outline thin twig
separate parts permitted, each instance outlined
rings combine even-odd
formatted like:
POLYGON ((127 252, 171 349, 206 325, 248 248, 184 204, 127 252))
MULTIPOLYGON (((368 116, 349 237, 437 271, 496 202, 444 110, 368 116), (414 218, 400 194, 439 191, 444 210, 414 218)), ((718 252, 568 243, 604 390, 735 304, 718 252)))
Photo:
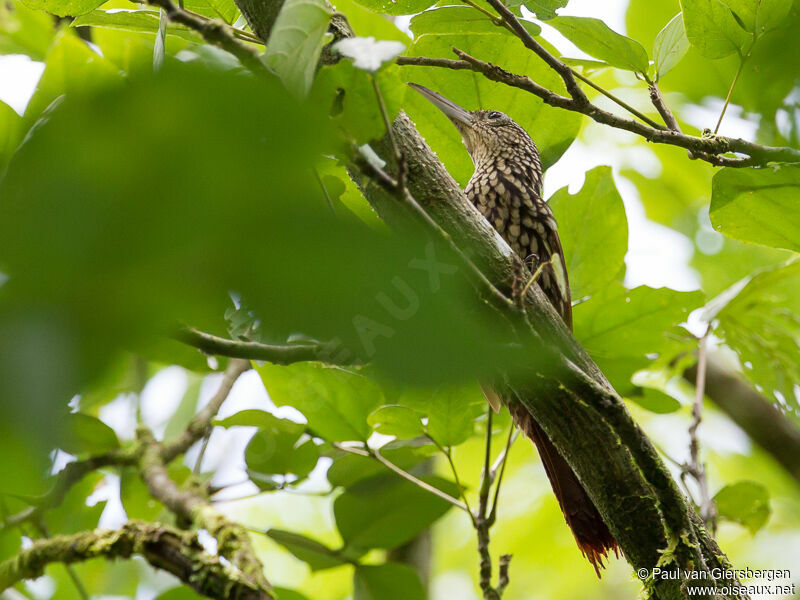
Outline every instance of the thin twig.
MULTIPOLYGON (((213 420, 230 393, 234 384, 240 376, 251 368, 250 361, 241 359, 233 359, 229 362, 218 390, 204 408, 195 415, 181 435, 172 442, 163 446, 162 453, 162 458, 167 464, 178 456, 185 453, 192 445, 208 434, 213 420)), ((202 457, 202 453, 198 458, 198 464, 202 457)))
POLYGON ((493 413, 493 409, 488 406, 487 415, 485 445, 485 451, 479 491, 479 502, 478 513, 475 518, 480 560, 479 575, 479 583, 485 600, 499 600, 500 596, 496 589, 492 587, 492 561, 489 548, 490 538, 490 524, 487 517, 489 495, 491 488, 491 448, 493 413))
POLYGON ((520 293, 520 297, 524 298, 529 290, 532 284, 537 281, 543 269, 552 263, 552 258, 542 262, 538 265, 536 270, 523 288, 520 293))
POLYGON ((693 156, 716 166, 743 167, 766 165, 771 162, 800 162, 800 150, 788 147, 763 146, 740 138, 731 138, 723 136, 696 137, 665 128, 656 129, 640 122, 613 114, 587 102, 583 103, 556 93, 534 82, 528 77, 511 73, 500 67, 473 57, 457 48, 452 49, 462 60, 457 61, 440 58, 418 57, 399 57, 397 61, 399 65, 424 66, 461 70, 468 69, 481 74, 488 79, 527 91, 542 99, 548 105, 586 115, 599 123, 636 134, 651 142, 677 146, 690 151, 693 156), (740 153, 748 156, 736 157, 720 156, 726 153, 740 153))
POLYGON ((255 74, 267 78, 272 78, 273 75, 262 61, 254 50, 238 40, 226 30, 226 24, 215 20, 210 20, 190 12, 176 5, 170 0, 146 0, 149 4, 162 8, 170 20, 183 25, 198 32, 208 43, 216 46, 232 54, 248 69, 255 74))
POLYGON ((746 61, 749 55, 740 55, 740 62, 737 70, 728 92, 722 109, 715 128, 714 132, 715 136, 718 132, 732 97, 732 95, 742 72, 746 61))
POLYGON ((488 520, 490 527, 496 521, 496 517, 500 490, 510 449, 517 437, 519 432, 512 424, 509 429, 509 433, 504 450, 500 455, 493 466, 491 471, 493 480, 497 471, 499 461, 499 473, 496 477, 495 490, 491 510, 489 514, 488 520))
POLYGON ((475 516, 470 506, 452 457, 452 449, 444 447, 440 444, 431 436, 427 436, 428 438, 447 459, 461 498, 469 513, 473 526, 475 526, 475 516))
POLYGON ((664 99, 660 89, 656 82, 649 82, 649 95, 652 103, 658 111, 667 127, 672 131, 681 132, 681 129, 674 115, 667 105, 664 99))
POLYGON ((332 443, 333 447, 342 451, 360 456, 373 458, 395 473, 424 490, 446 501, 459 509, 469 512, 469 510, 465 504, 459 500, 431 485, 421 480, 410 473, 404 470, 385 458, 378 450, 354 448, 346 446, 336 443, 332 443))
POLYGON ((700 494, 700 513, 703 520, 711 530, 713 536, 716 530, 716 522, 715 507, 709 491, 705 466, 699 461, 699 441, 697 435, 697 431, 702 421, 707 362, 707 340, 710 330, 710 324, 699 341, 698 348, 698 357, 697 378, 695 383, 696 391, 692 409, 692 422, 688 430, 690 441, 690 460, 685 470, 697 481, 700 494))
POLYGON ((571 68, 573 75, 594 89, 614 102, 645 123, 656 129, 663 129, 663 127, 636 109, 607 90, 606 90, 576 70, 571 68))
POLYGON ((560 75, 568 92, 577 105, 590 106, 590 101, 575 80, 573 70, 567 65, 555 57, 539 44, 504 3, 500 0, 486 0, 494 8, 526 47, 534 52, 547 64, 560 75))

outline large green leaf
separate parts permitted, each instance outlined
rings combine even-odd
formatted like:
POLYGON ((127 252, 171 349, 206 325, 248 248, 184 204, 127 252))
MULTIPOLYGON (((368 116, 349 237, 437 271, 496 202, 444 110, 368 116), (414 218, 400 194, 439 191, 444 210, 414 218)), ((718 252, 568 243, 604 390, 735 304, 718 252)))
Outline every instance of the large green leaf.
POLYGON ((648 68, 648 58, 647 53, 643 46, 638 42, 613 31, 600 19, 585 17, 568 17, 564 16, 552 19, 547 23, 552 26, 584 52, 611 65, 623 69, 647 74, 648 68))
POLYGON ((375 566, 359 565, 356 569, 354 575, 354 600, 425 600, 426 596, 417 572, 409 566, 396 563, 388 563, 375 566))
POLYGON ((72 16, 78 16, 91 11, 103 4, 103 0, 20 0, 30 8, 47 12, 61 17, 72 16))
POLYGON ((615 185, 610 167, 597 167, 586 173, 584 186, 574 195, 569 194, 567 187, 560 189, 548 200, 557 221, 573 298, 577 300, 589 296, 610 282, 618 278, 624 267, 624 260, 628 244, 628 228, 624 206, 615 185))
POLYGON ((297 558, 307 563, 313 572, 340 566, 349 562, 340 552, 336 551, 313 539, 297 533, 275 529, 268 529, 266 535, 285 548, 297 558))
POLYGON ((113 83, 121 82, 121 73, 111 63, 94 51, 82 40, 78 38, 72 30, 66 29, 58 33, 48 52, 45 63, 45 68, 25 112, 25 118, 30 122, 38 118, 45 109, 60 95, 83 94, 106 87, 113 83))
POLYGON ((413 438, 423 434, 424 430, 420 413, 408 407, 399 405, 388 405, 380 407, 369 415, 368 422, 373 428, 377 432, 402 438, 413 438))
POLYGON ((800 359, 797 354, 800 340, 800 262, 795 261, 787 264, 761 270, 737 283, 709 303, 707 318, 714 319, 716 334, 738 354, 745 374, 770 399, 780 398, 785 402, 798 407, 797 383, 800 379, 800 359))
POLYGON ((379 387, 364 376, 341 369, 328 367, 314 363, 302 363, 288 366, 265 365, 257 368, 272 401, 279 406, 290 405, 300 410, 308 420, 308 426, 316 434, 330 441, 366 440, 372 431, 367 421, 368 415, 382 403, 383 396, 379 387))
POLYGON ((428 417, 427 429, 430 436, 443 446, 456 446, 466 441, 474 431, 474 420, 486 410, 486 402, 484 397, 477 386, 473 385, 437 389, 430 397, 425 399, 428 417))
POLYGON ((749 32, 756 32, 760 34, 784 24, 784 20, 792 7, 792 0, 722 0, 744 25, 745 29, 749 32))
POLYGON ((741 169, 723 168, 713 178, 710 217, 715 229, 732 238, 800 252, 800 166, 784 165, 761 169, 741 169))
MULTIPOLYGON (((317 77, 312 94, 312 101, 331 110, 333 122, 357 142, 364 143, 380 138, 385 134, 386 129, 373 85, 370 79, 371 75, 353 65, 351 60, 345 59, 332 66, 323 67, 317 77)), ((399 77, 397 67, 392 66, 384 68, 377 76, 379 86, 390 120, 394 117, 400 109, 405 93, 405 87, 399 77)))
POLYGON ((20 140, 23 130, 21 117, 10 107, 0 100, 0 174, 15 150, 20 140))
POLYGON ((250 478, 259 487, 266 490, 273 489, 285 482, 284 476, 291 475, 300 480, 304 479, 316 466, 320 453, 312 439, 301 439, 303 429, 296 423, 283 419, 275 418, 271 424, 262 427, 251 439, 245 451, 245 460, 250 478))
POLYGON ((576 338, 582 343, 622 395, 631 393, 630 379, 634 372, 646 366, 651 360, 663 354, 671 355, 676 351, 675 344, 682 345, 686 340, 673 336, 672 327, 685 321, 692 309, 696 308, 704 301, 701 292, 680 292, 665 288, 656 289, 643 286, 630 290, 623 289, 621 285, 614 283, 588 301, 576 306, 574 310, 574 327, 576 338))
POLYGON ((765 525, 771 512, 769 501, 769 492, 762 484, 752 481, 741 481, 734 484, 726 485, 713 498, 718 512, 721 517, 740 523, 754 534, 765 525))
MULTIPOLYGON (((110 11, 98 9, 73 19, 71 27, 91 26, 116 30, 156 34, 159 26, 159 12, 151 10, 118 10, 110 11)), ((174 35, 195 43, 202 43, 203 39, 201 35, 185 26, 170 21, 167 27, 167 35, 174 35)))
POLYGON ((392 15, 407 15, 419 13, 423 11, 434 4, 438 0, 357 0, 358 4, 374 12, 392 15))
MULTIPOLYGON (((453 505, 393 473, 364 480, 350 487, 334 501, 334 511, 337 527, 347 546, 355 548, 394 548, 414 538, 447 512, 453 505)), ((425 482, 438 488, 455 497, 458 493, 457 485, 437 477, 422 477, 425 482)))
POLYGON ((65 436, 59 445, 63 450, 75 455, 90 454, 98 454, 118 448, 120 444, 113 429, 95 417, 79 412, 70 414, 67 419, 65 436))
POLYGON ((653 52, 655 67, 655 80, 659 79, 674 67, 685 55, 689 48, 689 41, 687 37, 681 12, 669 21, 657 35, 654 43, 653 52))
MULTIPOLYGON (((554 163, 574 140, 580 125, 580 118, 577 114, 553 109, 531 94, 489 80, 477 73, 429 67, 402 67, 403 79, 424 85, 444 95, 469 110, 493 109, 505 112, 527 131, 539 147, 545 168, 554 163)), ((455 47, 510 71, 531 77, 534 81, 559 93, 566 93, 559 76, 505 29, 480 20, 472 8, 455 6, 432 9, 414 17, 410 24, 416 38, 408 54, 419 56, 454 58, 451 47, 455 47)), ((464 185, 473 172, 473 164, 464 148, 459 134, 447 118, 415 91, 408 89, 404 106, 422 134, 457 180, 464 185)), ((548 49, 553 50, 546 42, 541 42, 548 49)))
POLYGON ((557 16, 556 9, 567 6, 568 0, 512 0, 506 4, 509 6, 517 6, 521 4, 525 6, 541 20, 549 20, 557 16))
POLYGON ((325 42, 328 24, 332 15, 332 11, 329 4, 323 0, 286 0, 272 29, 265 52, 265 62, 277 72, 289 90, 303 98, 311 88, 322 48, 325 42))
POLYGON ((35 60, 44 60, 53 37, 55 28, 54 20, 47 14, 42 11, 31 9, 21 2, 7 3, 0 7, 0 54, 24 54, 35 60))
POLYGON ((740 26, 730 9, 720 0, 681 0, 682 14, 688 40, 700 53, 709 58, 715 59, 724 57, 741 51, 752 37, 740 26))

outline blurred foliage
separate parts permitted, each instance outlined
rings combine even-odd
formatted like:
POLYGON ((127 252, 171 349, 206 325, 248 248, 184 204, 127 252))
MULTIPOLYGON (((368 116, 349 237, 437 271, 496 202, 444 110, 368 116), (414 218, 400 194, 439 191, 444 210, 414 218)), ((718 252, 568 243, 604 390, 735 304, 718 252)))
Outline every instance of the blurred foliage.
MULTIPOLYGON (((376 86, 391 118, 404 109, 459 183, 465 184, 473 170, 456 129, 404 82, 424 84, 467 108, 504 110, 531 134, 549 168, 578 140, 598 159, 579 190, 559 189, 549 199, 559 226, 575 302, 575 333, 661 449, 684 457, 692 391, 675 382, 676 368, 692 363, 698 344, 686 321, 707 323, 721 351, 735 356, 745 377, 797 424, 800 371, 798 166, 718 170, 678 149, 627 137, 598 144, 597 129, 581 134, 582 118, 469 71, 385 64, 373 75, 348 58, 333 65, 317 66, 332 10, 318 0, 287 1, 264 54, 276 77, 266 83, 249 76, 238 62, 181 25, 167 26, 164 68, 151 73, 160 12, 122 0, 27 0, 0 4, 0 54, 24 54, 45 67, 23 114, 0 102, 0 458, 0 516, 17 513, 50 488, 62 463, 128 445, 142 389, 164 365, 179 364, 187 381, 162 410, 163 439, 175 439, 200 407, 225 360, 214 360, 165 337, 180 322, 231 337, 249 336, 267 343, 333 342, 332 352, 368 367, 333 368, 324 364, 257 365, 260 404, 220 415, 208 448, 216 482, 227 488, 232 471, 246 478, 257 499, 223 505, 245 523, 261 523, 258 545, 281 600, 477 598, 474 534, 461 511, 391 471, 363 450, 368 439, 386 460, 452 496, 476 499, 487 424, 485 400, 475 380, 531 360, 533 350, 517 341, 506 322, 476 298, 451 250, 419 228, 400 238, 379 220, 340 161, 353 144, 366 144, 386 133, 376 86), (626 257, 637 195, 648 219, 684 237, 699 290, 632 285, 626 257), (434 543, 430 592, 414 569, 389 559, 388 553, 432 528, 434 543)), ((568 0, 516 0, 590 56, 569 63, 620 97, 646 99, 645 77, 656 80, 685 132, 711 129, 730 90, 732 106, 719 131, 734 132, 744 119, 760 144, 800 145, 800 114, 796 62, 800 52, 800 0, 629 0, 624 30, 564 9, 568 0)), ((515 555, 507 598, 576 598, 634 598, 638 587, 621 561, 598 583, 579 555, 529 443, 520 440, 512 450, 491 548, 515 555)), ((795 483, 711 411, 701 440, 720 517, 722 545, 737 566, 789 568, 780 545, 798 543, 800 499, 795 483)), ((337 0, 358 36, 403 42, 406 55, 453 59, 452 46, 565 94, 561 78, 508 32, 471 6, 419 0, 337 0), (410 15, 411 37, 385 15, 410 15)), ((69 533, 131 518, 172 521, 132 468, 87 475, 42 521, 50 534, 69 533)), ((95 560, 74 567, 93 596, 158 594, 159 600, 190 600, 197 596, 139 563, 95 560)), ((185 0, 185 8, 249 32, 233 0, 185 0)), ((36 530, 28 526, 0 530, 0 559, 11 557, 36 530)), ((46 570, 55 599, 76 597, 70 576, 59 564, 46 570)), ((170 464, 169 475, 181 486, 194 480, 191 460, 170 464)), ((506 441, 508 415, 496 415, 491 437, 496 452, 506 441)), ((541 22, 523 21, 531 35, 541 36, 541 22)))

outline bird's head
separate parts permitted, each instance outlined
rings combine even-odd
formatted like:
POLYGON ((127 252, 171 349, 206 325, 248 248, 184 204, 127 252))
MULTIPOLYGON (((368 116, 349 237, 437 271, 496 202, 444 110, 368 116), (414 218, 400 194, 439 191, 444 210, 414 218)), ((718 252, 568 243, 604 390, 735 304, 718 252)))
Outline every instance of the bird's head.
POLYGON ((425 97, 447 116, 461 134, 465 145, 476 166, 485 161, 501 158, 511 162, 517 157, 530 160, 535 156, 538 163, 538 150, 526 131, 504 113, 494 110, 486 110, 468 111, 441 95, 421 85, 410 83, 408 85, 425 97))

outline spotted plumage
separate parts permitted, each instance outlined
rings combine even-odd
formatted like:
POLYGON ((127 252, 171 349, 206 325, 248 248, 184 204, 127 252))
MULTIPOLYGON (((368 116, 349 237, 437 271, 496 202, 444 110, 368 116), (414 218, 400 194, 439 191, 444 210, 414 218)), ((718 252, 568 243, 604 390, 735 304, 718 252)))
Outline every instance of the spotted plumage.
MULTIPOLYGON (((409 84, 444 112, 459 131, 476 168, 465 189, 465 194, 483 216, 533 272, 539 271, 537 284, 571 330, 572 326, 571 294, 556 222, 548 205, 541 197, 542 169, 538 149, 526 131, 505 114, 494 110, 467 111, 437 93, 416 84, 409 84)), ((547 474, 566 520, 574 535, 580 549, 600 575, 599 569, 610 550, 617 551, 617 543, 575 474, 524 405, 513 396, 487 385, 481 385, 490 403, 496 410, 501 402, 507 406, 515 423, 536 444, 547 474)))

